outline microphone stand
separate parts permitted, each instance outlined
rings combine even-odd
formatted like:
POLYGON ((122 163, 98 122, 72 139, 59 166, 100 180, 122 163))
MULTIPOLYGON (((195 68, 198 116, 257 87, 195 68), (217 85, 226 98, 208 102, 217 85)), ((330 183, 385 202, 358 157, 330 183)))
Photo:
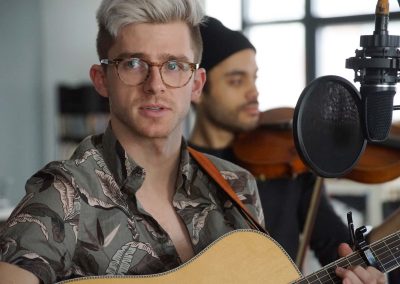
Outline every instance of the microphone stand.
POLYGON ((398 48, 400 45, 400 36, 389 35, 388 29, 389 15, 389 7, 388 0, 379 0, 376 6, 375 17, 375 30, 373 35, 361 35, 360 42, 361 50, 355 50, 356 56, 346 59, 346 68, 355 70, 355 76, 354 81, 361 84, 360 91, 362 102, 362 121, 364 134, 367 140, 371 142, 375 142, 384 141, 388 136, 391 124, 393 107, 393 98, 396 92, 396 85, 399 80, 398 73, 400 69, 400 52, 398 48))

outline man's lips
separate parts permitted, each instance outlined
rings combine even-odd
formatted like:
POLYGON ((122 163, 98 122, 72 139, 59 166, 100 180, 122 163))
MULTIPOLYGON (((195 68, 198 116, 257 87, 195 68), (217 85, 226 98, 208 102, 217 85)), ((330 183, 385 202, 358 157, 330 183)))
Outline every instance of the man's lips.
POLYGON ((151 110, 155 111, 162 110, 165 108, 163 107, 150 106, 148 107, 144 107, 141 109, 147 110, 151 110))
POLYGON ((259 108, 259 107, 258 103, 249 103, 245 105, 242 108, 242 110, 249 114, 254 115, 258 115, 260 113, 259 108))
POLYGON ((156 110, 154 111, 168 109, 168 107, 166 105, 157 103, 155 104, 144 104, 140 106, 140 109, 151 110, 156 110))
POLYGON ((146 116, 155 117, 159 117, 163 115, 168 111, 170 110, 169 108, 163 105, 156 104, 152 105, 154 104, 150 105, 144 105, 139 108, 141 113, 145 115, 146 116))

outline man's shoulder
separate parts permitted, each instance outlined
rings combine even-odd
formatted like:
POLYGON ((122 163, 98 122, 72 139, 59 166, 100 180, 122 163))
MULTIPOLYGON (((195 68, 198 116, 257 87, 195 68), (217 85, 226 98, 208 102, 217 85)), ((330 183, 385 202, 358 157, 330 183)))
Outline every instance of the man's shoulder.
POLYGON ((250 174, 247 170, 240 166, 229 161, 210 154, 203 153, 215 166, 220 172, 223 171, 242 172, 250 175, 250 174))
POLYGON ((79 171, 80 172, 85 171, 85 169, 92 171, 96 165, 104 165, 104 161, 100 150, 93 140, 95 136, 89 136, 82 141, 77 147, 72 156, 68 159, 51 161, 38 171, 28 180, 28 184, 33 184, 37 183, 37 180, 52 180, 55 182, 59 179, 63 177, 69 179, 73 176, 75 172, 79 171))

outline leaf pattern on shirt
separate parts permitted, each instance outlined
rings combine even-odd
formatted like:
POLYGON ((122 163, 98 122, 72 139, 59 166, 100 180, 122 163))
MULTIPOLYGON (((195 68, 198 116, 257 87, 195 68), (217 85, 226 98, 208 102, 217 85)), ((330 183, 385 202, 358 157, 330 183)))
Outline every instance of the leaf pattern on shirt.
POLYGON ((87 276, 87 273, 84 272, 82 268, 74 263, 72 265, 67 272, 70 275, 72 275, 80 277, 87 276))
POLYGON ((127 221, 128 224, 127 225, 132 235, 133 240, 136 241, 139 239, 139 234, 137 229, 135 220, 132 218, 128 218, 127 221))
POLYGON ((35 218, 29 214, 26 214, 22 213, 18 215, 13 217, 9 222, 7 225, 8 227, 12 227, 18 224, 19 223, 36 223, 40 228, 42 232, 46 239, 47 240, 49 240, 48 231, 46 227, 41 221, 36 218, 35 218))
POLYGON ((233 206, 233 204, 231 200, 226 200, 224 203, 223 207, 227 209, 234 207, 233 206))
POLYGON ((130 176, 132 172, 134 167, 133 166, 130 161, 127 153, 125 152, 124 158, 125 160, 125 166, 127 174, 127 176, 130 176))
MULTIPOLYGON (((223 175, 224 179, 228 181, 232 188, 234 188, 237 195, 241 201, 246 201, 249 196, 250 198, 250 195, 248 195, 247 182, 248 177, 245 173, 241 172, 240 172, 221 171, 222 176, 223 175), (245 193, 247 194, 242 194, 245 193)), ((248 203, 252 203, 250 202, 245 202, 248 203)))
MULTIPOLYGON (((34 197, 34 193, 30 193, 26 195, 25 195, 16 208, 11 214, 8 220, 10 220, 21 212, 29 201, 34 197)), ((8 221, 7 222, 8 224, 8 221)))
POLYGON ((97 149, 91 149, 84 152, 83 155, 80 159, 76 159, 75 162, 76 165, 79 166, 83 163, 87 161, 88 159, 92 157, 96 162, 99 167, 106 173, 111 175, 111 173, 106 164, 104 160, 97 149))
POLYGON ((36 253, 31 253, 33 252, 22 255, 22 257, 29 259, 39 259, 45 263, 48 264, 50 263, 45 259, 36 253))
POLYGON ((110 274, 117 275, 125 274, 129 271, 133 257, 136 251, 139 250, 143 251, 154 258, 159 259, 158 255, 154 251, 149 244, 144 243, 140 242, 129 242, 123 246, 113 255, 112 260, 106 270, 106 274, 110 274))
POLYGON ((226 176, 226 178, 232 187, 236 189, 234 190, 237 192, 249 191, 248 190, 247 182, 249 177, 247 173, 245 172, 229 172, 234 175, 230 175, 226 176))
POLYGON ((192 220, 193 226, 193 235, 192 240, 193 244, 197 245, 199 241, 200 233, 200 232, 204 227, 206 223, 205 221, 209 213, 217 208, 216 203, 212 195, 210 194, 209 193, 209 197, 211 201, 211 204, 203 209, 200 213, 195 213, 192 220))
POLYGON ((239 178, 236 173, 229 171, 220 171, 221 174, 225 180, 234 180, 239 179, 239 178))
POLYGON ((71 178, 71 183, 69 180, 62 176, 55 176, 54 186, 59 193, 60 195, 60 200, 61 200, 64 213, 64 220, 70 220, 75 218, 78 213, 76 209, 76 202, 78 202, 78 197, 76 194, 75 187, 75 182, 74 178, 71 178))
POLYGON ((82 197, 90 206, 94 207, 98 207, 106 209, 111 208, 117 207, 117 205, 115 204, 108 203, 90 195, 83 187, 78 186, 77 189, 79 193, 80 193, 82 197))
POLYGON ((164 255, 160 256, 160 260, 159 261, 154 259, 151 255, 146 254, 145 256, 141 258, 140 262, 139 262, 130 268, 127 273, 129 275, 140 275, 160 273, 175 268, 174 264, 176 263, 176 256, 174 255, 164 255))
POLYGON ((119 229, 120 225, 120 224, 112 230, 106 237, 104 240, 103 245, 103 247, 107 247, 112 241, 116 235, 119 229))
POLYGON ((17 247, 17 243, 14 239, 10 238, 3 238, 5 239, 0 239, 0 259, 1 261, 1 256, 6 255, 9 251, 11 247, 17 247))
POLYGON ((78 272, 77 275, 85 276, 90 275, 92 275, 99 272, 99 265, 96 260, 94 256, 88 252, 89 251, 85 249, 84 243, 78 240, 75 251, 72 261, 73 264, 76 264, 72 271, 75 272, 73 273, 78 272))
POLYGON ((84 223, 83 226, 87 235, 91 242, 92 243, 81 241, 82 246, 90 250, 97 251, 102 250, 109 245, 116 235, 119 229, 120 225, 119 223, 107 236, 104 236, 104 233, 100 223, 99 219, 97 219, 96 226, 96 237, 92 232, 92 230, 88 229, 84 223))
POLYGON ((188 206, 195 207, 199 206, 201 203, 195 201, 187 200, 174 200, 173 202, 173 206, 180 210, 187 208, 188 206))
MULTIPOLYGON (((52 186, 54 178, 53 179, 54 175, 55 174, 50 171, 44 169, 40 171, 32 176, 32 177, 29 181, 30 185, 33 185, 38 188, 37 189, 38 192, 41 192, 48 189, 48 188, 52 186)), ((56 165, 58 163, 53 163, 53 165, 56 165)))
POLYGON ((149 223, 146 219, 139 217, 137 217, 136 220, 145 226, 146 229, 155 240, 165 240, 165 235, 162 233, 157 232, 154 226, 150 224, 149 223))
POLYGON ((65 226, 64 221, 60 216, 58 213, 51 209, 45 204, 41 203, 31 203, 24 208, 22 212, 35 216, 45 217, 49 217, 51 221, 51 229, 53 234, 53 238, 56 242, 60 243, 64 240, 65 236, 65 226))
POLYGON ((100 182, 104 195, 108 197, 112 202, 120 206, 125 210, 128 211, 128 205, 125 198, 113 176, 104 172, 97 170, 95 170, 97 176, 100 182))
MULTIPOLYGON (((14 218, 9 222, 21 222, 5 230, 0 237, 0 252, 6 251, 7 255, 1 255, 2 260, 24 265, 34 272, 43 274, 44 283, 53 283, 59 280, 79 276, 104 275, 109 266, 109 272, 143 274, 162 272, 177 267, 181 262, 168 235, 156 221, 138 208, 134 196, 127 196, 121 187, 120 190, 129 206, 123 209, 118 199, 120 194, 111 177, 110 170, 115 176, 115 180, 120 185, 133 187, 142 183, 145 176, 144 170, 135 164, 134 157, 129 157, 110 131, 105 136, 85 140, 78 148, 71 160, 51 163, 41 170, 27 182, 27 195, 13 214, 14 218), (52 232, 62 232, 62 225, 65 225, 65 245, 56 242, 52 236, 52 232), (38 259, 29 259, 20 255, 29 252, 35 252, 49 262, 49 265, 38 259), (35 202, 47 206, 58 214, 60 218, 45 207, 37 206, 35 202), (104 192, 104 186, 108 187, 109 197, 104 192), (80 205, 84 208, 85 216, 81 215, 80 205), (104 141, 112 147, 105 149, 104 141), (35 237, 18 238, 22 235, 35 237), (54 226, 50 221, 49 217, 54 220, 54 226), (45 216, 39 218, 36 213, 45 216), (48 250, 47 244, 53 248, 48 250), (7 237, 12 239, 4 241, 7 237)), ((197 165, 182 146, 178 185, 182 186, 174 197, 175 207, 189 229, 191 237, 196 239, 196 253, 225 232, 234 228, 247 228, 237 210, 228 210, 220 206, 226 199, 220 199, 215 182, 197 165), (213 213, 214 201, 208 196, 211 191, 217 201, 217 207, 213 213)), ((214 160, 217 168, 226 172, 228 182, 239 187, 234 189, 249 200, 255 190, 255 182, 249 180, 242 191, 240 180, 242 170, 220 160, 214 160)), ((254 203, 248 207, 254 212, 254 203)))

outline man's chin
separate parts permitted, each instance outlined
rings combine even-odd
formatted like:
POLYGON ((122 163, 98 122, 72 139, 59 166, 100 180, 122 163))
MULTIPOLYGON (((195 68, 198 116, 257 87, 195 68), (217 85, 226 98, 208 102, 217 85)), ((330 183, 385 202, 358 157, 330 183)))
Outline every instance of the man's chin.
POLYGON ((259 115, 254 115, 246 120, 246 121, 242 123, 244 129, 247 131, 255 129, 258 125, 259 119, 259 115))
POLYGON ((235 132, 245 132, 253 130, 258 126, 258 120, 257 120, 255 121, 254 121, 238 124, 235 130, 235 132))

